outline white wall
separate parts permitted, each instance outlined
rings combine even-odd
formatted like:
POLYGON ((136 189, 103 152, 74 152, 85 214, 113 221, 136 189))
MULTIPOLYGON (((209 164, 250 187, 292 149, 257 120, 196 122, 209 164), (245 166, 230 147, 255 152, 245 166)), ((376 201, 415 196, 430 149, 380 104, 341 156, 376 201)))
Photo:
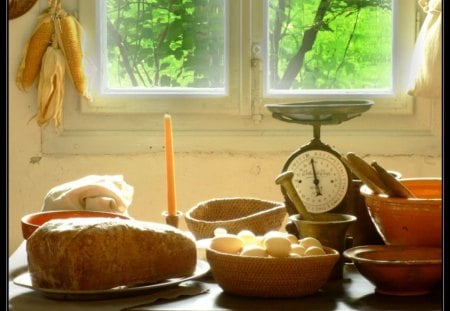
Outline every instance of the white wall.
MULTIPOLYGON (((138 219, 153 221, 163 221, 161 213, 165 208, 165 169, 164 154, 160 152, 114 156, 67 156, 45 155, 41 153, 41 132, 35 121, 30 119, 36 112, 36 91, 20 92, 15 85, 15 77, 22 50, 35 24, 40 10, 48 1, 42 1, 23 17, 9 21, 9 205, 9 255, 13 252, 22 241, 20 219, 25 214, 39 211, 44 197, 49 189, 59 184, 92 174, 123 174, 126 182, 135 187, 133 203, 129 211, 130 215, 138 219)), ((232 152, 175 152, 178 209, 184 212, 200 201, 212 198, 231 196, 245 196, 276 200, 282 200, 281 194, 274 181, 290 153, 285 151, 260 152, 256 153, 232 152)), ((381 154, 363 154, 368 159, 375 159, 386 168, 398 171, 405 177, 441 177, 441 153, 433 154, 414 155, 406 153, 390 154, 388 150, 381 154)), ((439 135, 441 124, 440 103, 434 103, 433 130, 439 135)), ((252 145, 252 137, 243 138, 252 145)), ((370 138, 361 144, 371 144, 370 138)), ((183 220, 180 225, 185 228, 183 220)))

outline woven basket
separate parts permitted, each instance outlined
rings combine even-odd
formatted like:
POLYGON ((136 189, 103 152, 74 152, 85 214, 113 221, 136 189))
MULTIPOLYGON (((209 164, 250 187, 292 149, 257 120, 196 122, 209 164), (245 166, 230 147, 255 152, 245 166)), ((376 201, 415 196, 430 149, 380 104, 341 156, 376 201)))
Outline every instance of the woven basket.
POLYGON ((224 292, 243 296, 262 297, 298 297, 310 295, 316 293, 322 286, 326 284, 331 274, 333 268, 340 256, 337 250, 323 246, 327 255, 313 256, 308 256, 296 258, 292 257, 279 258, 271 257, 258 257, 242 256, 231 254, 221 253, 210 248, 206 249, 206 258, 211 268, 211 272, 215 280, 224 292))
POLYGON ((190 230, 197 240, 214 237, 214 230, 219 227, 226 229, 228 233, 237 234, 244 229, 252 231, 256 235, 263 235, 267 232, 273 230, 279 230, 287 214, 284 203, 252 198, 219 198, 202 202, 191 208, 185 215, 185 221, 189 230, 190 230))

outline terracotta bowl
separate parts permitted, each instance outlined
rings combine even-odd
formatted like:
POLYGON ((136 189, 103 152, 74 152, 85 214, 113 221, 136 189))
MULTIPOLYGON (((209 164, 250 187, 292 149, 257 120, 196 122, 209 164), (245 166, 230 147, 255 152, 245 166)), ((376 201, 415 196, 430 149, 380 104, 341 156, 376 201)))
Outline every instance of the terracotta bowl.
POLYGON ((242 256, 235 254, 230 254, 217 251, 208 247, 206 250, 206 257, 211 269, 211 273, 215 280, 224 292, 242 296, 263 297, 267 298, 298 297, 310 295, 316 293, 329 279, 333 267, 340 256, 337 250, 324 246, 325 255, 307 256, 295 258, 293 257, 260 257, 242 256))
POLYGON ((40 226, 46 222, 52 219, 61 219, 79 217, 106 217, 111 218, 117 217, 125 219, 131 219, 131 217, 121 214, 109 212, 94 211, 78 210, 60 210, 56 211, 51 211, 39 212, 26 215, 22 217, 21 222, 22 228, 22 232, 24 239, 28 239, 31 234, 40 226))
POLYGON ((386 245, 366 245, 348 249, 343 253, 344 257, 352 260, 359 272, 375 286, 375 291, 381 294, 401 296, 407 296, 428 294, 442 282, 442 248, 434 247, 400 246, 386 245))
POLYGON ((431 246, 438 247, 442 247, 442 180, 439 178, 408 178, 410 179, 399 179, 417 198, 401 198, 389 197, 383 194, 374 194, 365 184, 360 188, 360 192, 364 196, 366 205, 371 219, 386 244, 391 245, 431 246))

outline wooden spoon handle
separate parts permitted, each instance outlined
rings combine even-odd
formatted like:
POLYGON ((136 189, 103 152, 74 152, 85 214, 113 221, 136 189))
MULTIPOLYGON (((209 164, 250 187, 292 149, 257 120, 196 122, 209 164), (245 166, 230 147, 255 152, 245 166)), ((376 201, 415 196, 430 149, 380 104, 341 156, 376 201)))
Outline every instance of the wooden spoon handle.
POLYGON ((342 156, 341 159, 359 179, 371 189, 375 194, 382 193, 386 193, 386 186, 383 182, 379 177, 375 169, 362 159, 353 153, 349 152, 346 157, 342 156))
POLYGON ((405 186, 398 180, 382 167, 375 161, 374 160, 371 164, 371 166, 375 169, 379 176, 383 181, 389 188, 393 194, 389 194, 390 196, 395 197, 408 198, 412 198, 416 196, 405 186))

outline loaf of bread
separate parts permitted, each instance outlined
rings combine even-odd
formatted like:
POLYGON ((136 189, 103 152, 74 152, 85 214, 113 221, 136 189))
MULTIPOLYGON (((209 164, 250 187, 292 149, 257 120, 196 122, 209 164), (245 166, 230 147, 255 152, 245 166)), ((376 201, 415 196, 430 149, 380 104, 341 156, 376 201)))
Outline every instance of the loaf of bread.
POLYGON ((182 231, 168 225, 157 223, 115 218, 72 218, 50 220, 35 231, 27 241, 27 256, 32 285, 39 288, 56 289, 76 291, 81 290, 102 290, 122 286, 132 286, 156 283, 169 278, 190 276, 194 273, 197 261, 195 240, 182 231))

